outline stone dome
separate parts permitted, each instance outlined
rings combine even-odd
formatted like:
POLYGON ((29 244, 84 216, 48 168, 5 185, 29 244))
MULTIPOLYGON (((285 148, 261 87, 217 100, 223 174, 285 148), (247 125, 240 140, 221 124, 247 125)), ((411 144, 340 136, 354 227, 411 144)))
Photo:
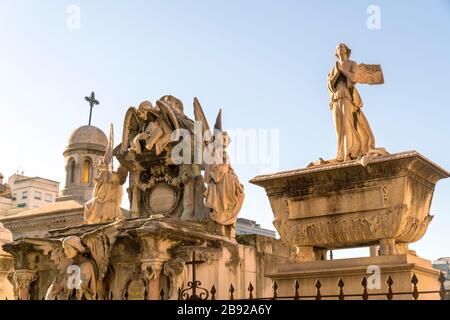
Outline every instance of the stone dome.
POLYGON ((102 146, 105 150, 108 143, 107 137, 102 130, 94 126, 85 125, 78 128, 73 131, 70 135, 68 141, 68 148, 87 146, 102 146))

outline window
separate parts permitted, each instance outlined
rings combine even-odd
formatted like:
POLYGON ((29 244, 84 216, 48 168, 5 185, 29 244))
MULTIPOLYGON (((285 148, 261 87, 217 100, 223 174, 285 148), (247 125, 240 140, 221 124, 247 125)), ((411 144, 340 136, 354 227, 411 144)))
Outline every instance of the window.
POLYGON ((91 169, 91 164, 90 160, 86 159, 83 164, 83 182, 84 184, 88 184, 90 183, 91 169))
POLYGON ((13 193, 12 196, 12 200, 15 201, 17 196, 16 193, 13 193))
POLYGON ((45 197, 45 201, 48 202, 52 202, 52 195, 48 193, 46 193, 45 197))
POLYGON ((28 192, 27 191, 23 191, 22 194, 22 199, 27 199, 28 197, 28 192))
POLYGON ((72 158, 70 165, 70 183, 75 183, 75 162, 72 158))
POLYGON ((35 191, 34 196, 35 199, 37 200, 41 200, 41 192, 37 191, 35 191))

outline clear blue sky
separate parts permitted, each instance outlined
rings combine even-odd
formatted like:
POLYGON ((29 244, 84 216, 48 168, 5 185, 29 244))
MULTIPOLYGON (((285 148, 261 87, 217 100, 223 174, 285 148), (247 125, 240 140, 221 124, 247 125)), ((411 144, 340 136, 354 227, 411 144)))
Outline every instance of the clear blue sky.
MULTIPOLYGON (((224 127, 231 128, 280 129, 280 170, 303 167, 319 157, 330 158, 335 154, 335 137, 326 88, 326 75, 335 60, 334 49, 337 43, 345 42, 353 49, 352 58, 358 62, 381 63, 386 80, 383 86, 359 86, 365 105, 364 109, 377 139, 377 144, 393 152, 415 149, 445 168, 450 170, 450 101, 450 1, 215 1, 211 0, 181 1, 75 1, 0 1, 0 11, 0 171, 6 176, 13 174, 19 166, 25 169, 25 174, 42 176, 64 182, 63 153, 69 133, 75 128, 88 122, 88 108, 83 97, 95 89, 101 105, 94 110, 93 124, 107 131, 108 123, 113 122, 119 138, 125 109, 146 99, 155 100, 165 94, 172 94, 183 100, 187 114, 192 115, 192 97, 198 96, 208 117, 213 119, 218 108, 224 108, 224 127), (81 8, 81 29, 72 31, 67 28, 67 7, 73 3, 81 8), (381 30, 369 30, 366 25, 368 5, 378 5, 381 11, 381 30)), ((450 180, 442 180, 437 186, 431 211, 435 216, 424 238, 412 246, 421 256, 431 259, 450 255, 450 180)), ((264 191, 246 182, 261 171, 259 165, 238 165, 234 168, 245 185, 246 199, 241 216, 256 220, 266 227, 272 227, 272 213, 264 191)))

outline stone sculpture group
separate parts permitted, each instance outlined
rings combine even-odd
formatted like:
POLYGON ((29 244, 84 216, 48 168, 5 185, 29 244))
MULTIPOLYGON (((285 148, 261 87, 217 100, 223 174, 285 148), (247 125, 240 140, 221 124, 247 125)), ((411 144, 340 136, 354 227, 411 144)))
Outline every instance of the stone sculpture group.
MULTIPOLYGON (((136 107, 130 107, 125 114, 121 142, 115 147, 112 125, 106 152, 99 165, 92 199, 85 204, 83 225, 50 232, 50 237, 23 239, 4 247, 19 259, 14 262, 21 268, 12 275, 17 297, 30 298, 30 283, 36 280, 35 257, 43 254, 52 264, 40 273, 42 280, 36 296, 45 292, 45 299, 102 299, 123 298, 123 292, 130 290, 136 298, 143 299, 148 288, 150 298, 156 299, 164 282, 159 280, 164 274, 169 280, 168 298, 177 298, 177 289, 181 292, 186 260, 198 250, 208 264, 227 257, 226 267, 235 275, 241 258, 235 237, 236 220, 244 200, 244 189, 229 162, 227 148, 232 139, 222 127, 222 111, 218 113, 214 127, 210 128, 202 107, 196 97, 193 102, 195 121, 185 115, 183 103, 175 96, 165 95, 154 103, 145 100, 136 107), (124 185, 128 181, 127 193, 130 205, 129 215, 125 216, 120 207, 124 185), (114 156, 120 162, 116 172, 113 166, 114 156)), ((265 188, 274 216, 274 224, 281 238, 294 252, 290 264, 280 267, 277 273, 268 276, 287 288, 293 275, 310 280, 323 273, 316 261, 327 260, 328 251, 338 248, 351 248, 361 246, 379 246, 380 256, 396 256, 397 260, 372 257, 371 264, 384 263, 388 269, 406 262, 405 267, 411 267, 410 258, 416 254, 407 246, 423 237, 432 218, 429 212, 435 185, 439 179, 447 178, 450 174, 415 151, 390 154, 383 148, 376 148, 374 135, 362 110, 363 104, 355 84, 383 84, 384 80, 380 65, 359 64, 349 59, 352 50, 342 42, 335 49, 336 63, 328 74, 327 84, 330 97, 330 105, 337 137, 336 159, 316 161, 306 168, 256 177, 250 182, 265 188)), ((330 280, 335 282, 334 275, 341 272, 353 277, 356 272, 352 263, 329 264, 330 280)), ((423 270, 432 268, 414 258, 423 270)), ((358 261, 358 266, 365 269, 365 262, 358 261)))

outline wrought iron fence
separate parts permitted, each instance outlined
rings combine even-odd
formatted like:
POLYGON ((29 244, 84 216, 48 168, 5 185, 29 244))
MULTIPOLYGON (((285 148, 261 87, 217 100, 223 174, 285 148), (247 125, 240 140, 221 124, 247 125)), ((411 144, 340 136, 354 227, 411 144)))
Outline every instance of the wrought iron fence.
MULTIPOLYGON (((342 278, 339 279, 336 287, 337 294, 322 294, 321 290, 322 286, 320 279, 316 280, 314 285, 316 293, 315 295, 302 295, 300 285, 298 280, 293 281, 293 295, 280 296, 278 293, 278 285, 275 280, 272 285, 272 296, 268 297, 254 297, 254 287, 250 281, 247 289, 248 293, 247 297, 240 299, 235 299, 235 291, 234 286, 230 284, 228 292, 228 300, 318 300, 329 299, 344 300, 347 298, 360 298, 367 301, 371 297, 385 298, 388 300, 392 300, 397 296, 409 297, 417 301, 422 295, 431 294, 439 294, 440 300, 450 300, 450 290, 446 290, 444 284, 446 280, 444 275, 441 271, 438 278, 440 285, 440 290, 430 291, 419 291, 417 285, 419 281, 414 273, 411 279, 412 291, 404 291, 394 292, 394 281, 389 274, 386 279, 387 291, 382 293, 369 293, 367 277, 363 276, 361 283, 361 292, 349 294, 344 292, 344 288, 345 284, 342 278)), ((216 300, 217 291, 214 285, 208 290, 201 287, 201 282, 197 280, 188 282, 188 287, 184 289, 178 288, 178 300, 216 300)), ((165 291, 161 289, 159 295, 159 300, 165 300, 165 291)), ((128 293, 126 289, 120 300, 128 300, 128 293)), ((143 300, 147 300, 149 294, 145 289, 143 300)), ((106 300, 114 300, 112 293, 110 293, 106 300)), ((96 300, 99 299, 97 295, 96 300)))
MULTIPOLYGON (((364 275, 361 282, 361 291, 357 293, 344 293, 344 288, 345 284, 343 279, 339 277, 336 290, 337 294, 322 294, 321 290, 322 286, 320 279, 317 279, 314 284, 316 295, 302 295, 299 280, 293 281, 293 295, 279 296, 278 291, 278 285, 275 280, 272 285, 272 296, 268 297, 254 297, 254 287, 250 281, 247 289, 248 296, 238 300, 251 300, 255 299, 262 300, 314 300, 331 299, 344 300, 347 298, 360 298, 367 301, 371 297, 385 298, 392 301, 396 296, 410 297, 416 301, 421 296, 428 294, 438 294, 441 300, 450 299, 450 290, 445 290, 445 284, 446 278, 443 272, 440 272, 438 279, 440 286, 439 290, 431 291, 419 291, 417 285, 419 281, 415 273, 412 276, 410 282, 412 286, 412 291, 405 291, 393 292, 394 282, 392 278, 389 274, 385 282, 387 285, 387 292, 368 293, 368 280, 364 275)), ((188 281, 187 288, 178 288, 177 296, 178 300, 216 300, 217 290, 213 284, 210 290, 201 287, 201 281, 197 280, 196 270, 196 266, 205 262, 201 260, 196 260, 195 251, 192 254, 192 261, 185 262, 186 265, 192 265, 192 281, 188 281)), ((113 296, 111 291, 108 296, 101 299, 96 295, 96 300, 130 300, 129 299, 128 289, 125 290, 119 299, 113 296)), ((235 300, 235 289, 231 283, 228 292, 228 300, 235 300)), ((141 300, 149 300, 149 295, 148 290, 145 286, 141 300)), ((159 299, 164 301, 165 293, 162 288, 159 293, 159 299)))
MULTIPOLYGON (((368 288, 368 282, 365 276, 361 280, 361 293, 344 294, 344 288, 345 284, 342 278, 339 279, 336 290, 338 294, 322 294, 321 289, 322 285, 320 279, 316 280, 314 286, 316 291, 316 295, 302 295, 300 285, 298 280, 293 281, 293 295, 282 296, 278 295, 278 286, 276 281, 273 282, 272 289, 272 297, 262 297, 254 298, 254 288, 251 281, 247 289, 248 293, 247 297, 239 300, 251 300, 255 299, 260 300, 314 300, 331 299, 344 300, 347 298, 360 298, 363 300, 369 300, 370 297, 386 298, 388 300, 393 300, 395 296, 409 297, 417 301, 422 295, 431 294, 438 294, 441 300, 450 299, 450 290, 446 290, 444 284, 446 280, 444 275, 441 271, 438 278, 440 285, 440 289, 435 291, 419 291, 417 285, 419 281, 414 273, 411 279, 412 291, 404 291, 394 292, 394 281, 389 274, 386 279, 387 291, 382 293, 369 293, 368 288)), ((178 288, 178 300, 206 300, 210 297, 210 300, 216 300, 216 289, 214 284, 209 291, 203 288, 206 292, 203 296, 196 294, 200 287, 190 282, 188 288, 182 290, 178 288), (191 295, 185 293, 189 290, 195 293, 191 295)), ((236 300, 234 296, 235 290, 231 283, 228 292, 228 300, 236 300)), ((162 301, 165 293, 162 289, 159 295, 162 301)), ((199 286, 200 281, 197 281, 199 286)))

